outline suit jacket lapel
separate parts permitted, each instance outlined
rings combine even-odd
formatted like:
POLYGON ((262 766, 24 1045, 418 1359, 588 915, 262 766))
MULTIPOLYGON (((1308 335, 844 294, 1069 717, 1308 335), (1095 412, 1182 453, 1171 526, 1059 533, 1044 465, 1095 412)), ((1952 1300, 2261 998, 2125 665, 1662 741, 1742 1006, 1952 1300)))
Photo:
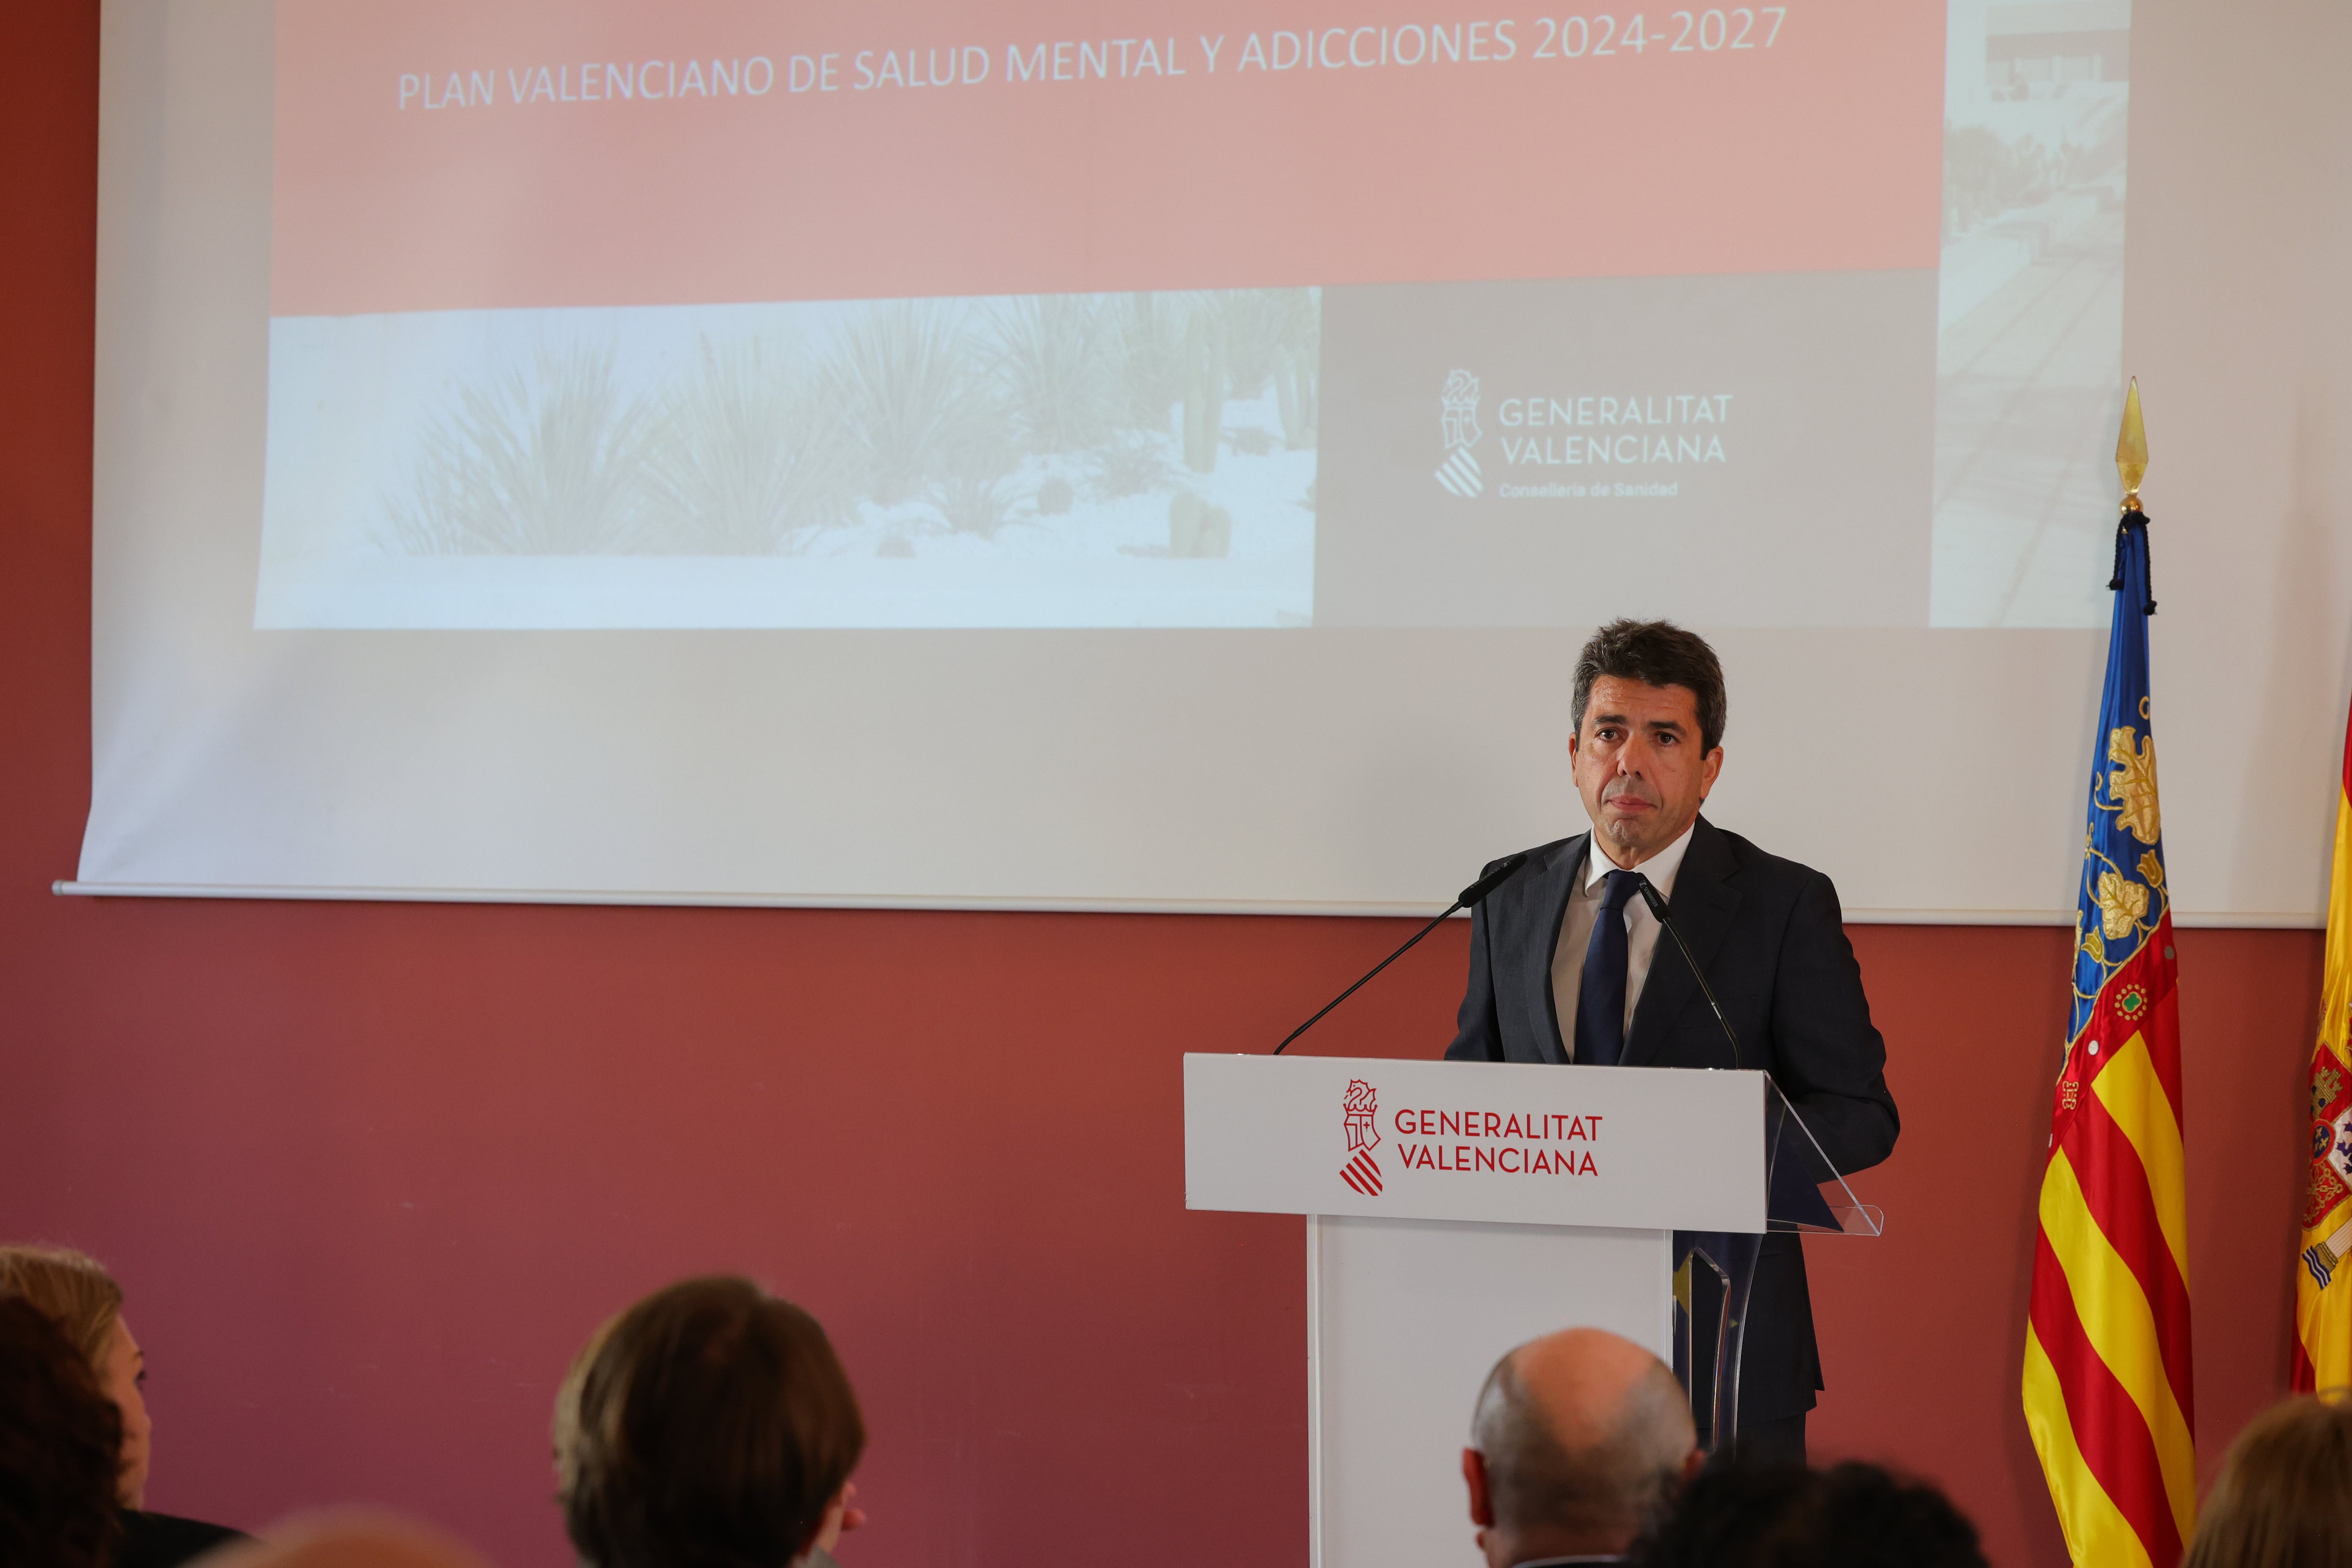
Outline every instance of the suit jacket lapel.
POLYGON ((1499 922, 1489 929, 1510 929, 1524 932, 1526 944, 1517 955, 1522 1005, 1534 1027, 1536 1047, 1543 1060, 1561 1065, 1569 1061, 1551 984, 1552 962, 1575 874, 1584 866, 1589 850, 1589 833, 1570 838, 1502 891, 1517 904, 1507 925, 1499 922))
MULTIPOLYGON (((1702 816, 1696 821, 1693 837, 1676 877, 1669 911, 1700 968, 1709 965, 1730 927, 1741 899, 1735 883, 1738 866, 1724 836, 1702 816)), ((1697 981, 1669 934, 1661 931, 1636 1008, 1622 1061, 1627 1066, 1654 1065, 1663 1049, 1670 1024, 1698 994, 1697 981)))

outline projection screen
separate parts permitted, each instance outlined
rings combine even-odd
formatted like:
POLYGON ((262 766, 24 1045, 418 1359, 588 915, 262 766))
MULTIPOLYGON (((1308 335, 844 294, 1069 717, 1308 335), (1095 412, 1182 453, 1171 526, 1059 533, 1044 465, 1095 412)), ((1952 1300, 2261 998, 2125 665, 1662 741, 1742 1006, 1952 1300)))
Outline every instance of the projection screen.
MULTIPOLYGON (((2158 741, 2178 910, 2224 924, 2315 918, 2344 697, 2343 611, 2307 590, 2344 566, 2344 542, 2298 508, 2289 437, 2336 439, 2329 405, 2293 416, 2310 341, 2221 344, 2143 321, 2148 299, 2252 310, 2210 291, 2216 257, 2316 294, 2308 246, 2138 216, 2130 192, 2194 188, 2197 137, 2194 61, 2186 26, 2118 0, 1782 5, 1507 14, 1443 5, 1289 16, 1230 3, 897 7, 500 0, 114 0, 104 16, 91 810, 76 889, 98 891, 1382 912, 1435 907, 1491 856, 1582 828, 1565 757, 1569 665, 1601 620, 1669 615, 1716 640, 1732 687, 1717 823, 1832 872, 1857 919, 2068 919, 2105 639, 2122 374, 2141 374, 2155 458, 2158 741), (2272 726, 2265 766, 2210 742, 2215 703, 2272 726), (2258 432, 2234 450, 2187 420, 2222 408, 2258 432)), ((2291 203, 2320 173, 2268 165, 2252 197, 2291 203)), ((2247 89, 2234 134, 2256 147, 2284 114, 2247 89)))

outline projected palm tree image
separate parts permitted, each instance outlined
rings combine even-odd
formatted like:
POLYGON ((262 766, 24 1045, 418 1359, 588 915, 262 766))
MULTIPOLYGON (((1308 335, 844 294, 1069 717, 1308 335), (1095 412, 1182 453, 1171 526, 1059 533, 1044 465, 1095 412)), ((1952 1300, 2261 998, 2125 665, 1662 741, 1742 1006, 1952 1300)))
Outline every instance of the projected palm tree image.
POLYGON ((512 371, 459 389, 454 406, 428 425, 419 438, 411 495, 389 507, 392 538, 411 553, 597 554, 627 550, 640 542, 646 516, 646 468, 661 425, 652 402, 625 393, 616 379, 610 346, 540 353, 530 372, 512 371))
MULTIPOLYGON (((1097 298, 1050 296, 1010 300, 997 310, 990 325, 989 366, 1002 390, 1004 408, 1023 451, 1043 456, 1086 448, 1104 442, 1123 421, 1114 399, 1123 393, 1125 348, 1117 308, 1097 298)), ((1154 411, 1151 398, 1141 401, 1144 424, 1164 416, 1170 399, 1162 397, 1154 411)), ((1157 347, 1148 340, 1138 345, 1148 354, 1157 347)))
POLYGON ((864 469, 863 495, 875 506, 890 509, 923 492, 929 485, 1000 462, 1005 440, 1005 411, 999 388, 991 383, 980 340, 963 306, 955 301, 895 301, 879 305, 849 331, 822 372, 824 396, 864 469))
MULTIPOLYGON (((1319 346, 1319 294, 1305 289, 680 309, 649 327, 620 312, 523 312, 529 349, 488 339, 467 374, 446 376, 417 414, 405 458, 391 465, 379 492, 373 546, 393 557, 784 557, 919 562, 1002 574, 1014 562, 1050 588, 1056 563, 1080 563, 1113 596, 1168 568, 1142 563, 1287 555, 1301 566, 1291 620, 1309 614, 1319 346)), ((1017 574, 1000 591, 1026 592, 1017 574)))
POLYGON ((838 416, 806 369, 755 341, 721 350, 702 342, 700 369, 668 401, 640 482, 646 493, 643 548, 703 554, 800 554, 827 529, 842 526, 853 514, 856 480, 853 454, 837 429, 838 416))

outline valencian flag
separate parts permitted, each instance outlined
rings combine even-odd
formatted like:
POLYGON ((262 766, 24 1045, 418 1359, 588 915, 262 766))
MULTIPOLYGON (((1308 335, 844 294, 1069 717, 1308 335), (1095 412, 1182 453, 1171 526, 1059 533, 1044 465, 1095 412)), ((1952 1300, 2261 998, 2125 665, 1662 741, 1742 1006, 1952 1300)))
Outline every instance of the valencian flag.
POLYGON ((2193 1419, 2175 957, 2163 854, 2148 684, 2147 617, 2151 614, 2147 527, 2134 495, 2118 531, 2112 637, 2094 757, 2074 954, 2074 998, 2066 1057, 2053 1096, 2052 1131, 2042 1185, 2023 1382, 2024 1412, 2074 1564, 2173 1566, 2195 1521, 2193 1419))
POLYGON ((2305 1391, 2352 1384, 2352 1280, 2347 1280, 2347 1252, 2352 1250, 2352 728, 2347 728, 2346 763, 2339 789, 2319 1032, 2309 1070, 2311 1169, 2303 1215, 2302 1268, 2297 1277, 2296 1333, 2292 1376, 2295 1389, 2305 1391))

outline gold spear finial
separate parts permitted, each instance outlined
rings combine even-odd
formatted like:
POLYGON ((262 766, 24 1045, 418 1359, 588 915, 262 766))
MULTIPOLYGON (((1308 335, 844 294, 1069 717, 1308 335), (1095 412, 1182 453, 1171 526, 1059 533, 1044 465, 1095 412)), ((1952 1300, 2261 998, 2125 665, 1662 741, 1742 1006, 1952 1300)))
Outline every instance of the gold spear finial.
POLYGON ((2147 470, 2148 460, 2140 403, 2135 376, 2129 384, 2115 458, 2124 490, 2121 510, 2126 512, 2141 510, 2138 489, 2147 470))

